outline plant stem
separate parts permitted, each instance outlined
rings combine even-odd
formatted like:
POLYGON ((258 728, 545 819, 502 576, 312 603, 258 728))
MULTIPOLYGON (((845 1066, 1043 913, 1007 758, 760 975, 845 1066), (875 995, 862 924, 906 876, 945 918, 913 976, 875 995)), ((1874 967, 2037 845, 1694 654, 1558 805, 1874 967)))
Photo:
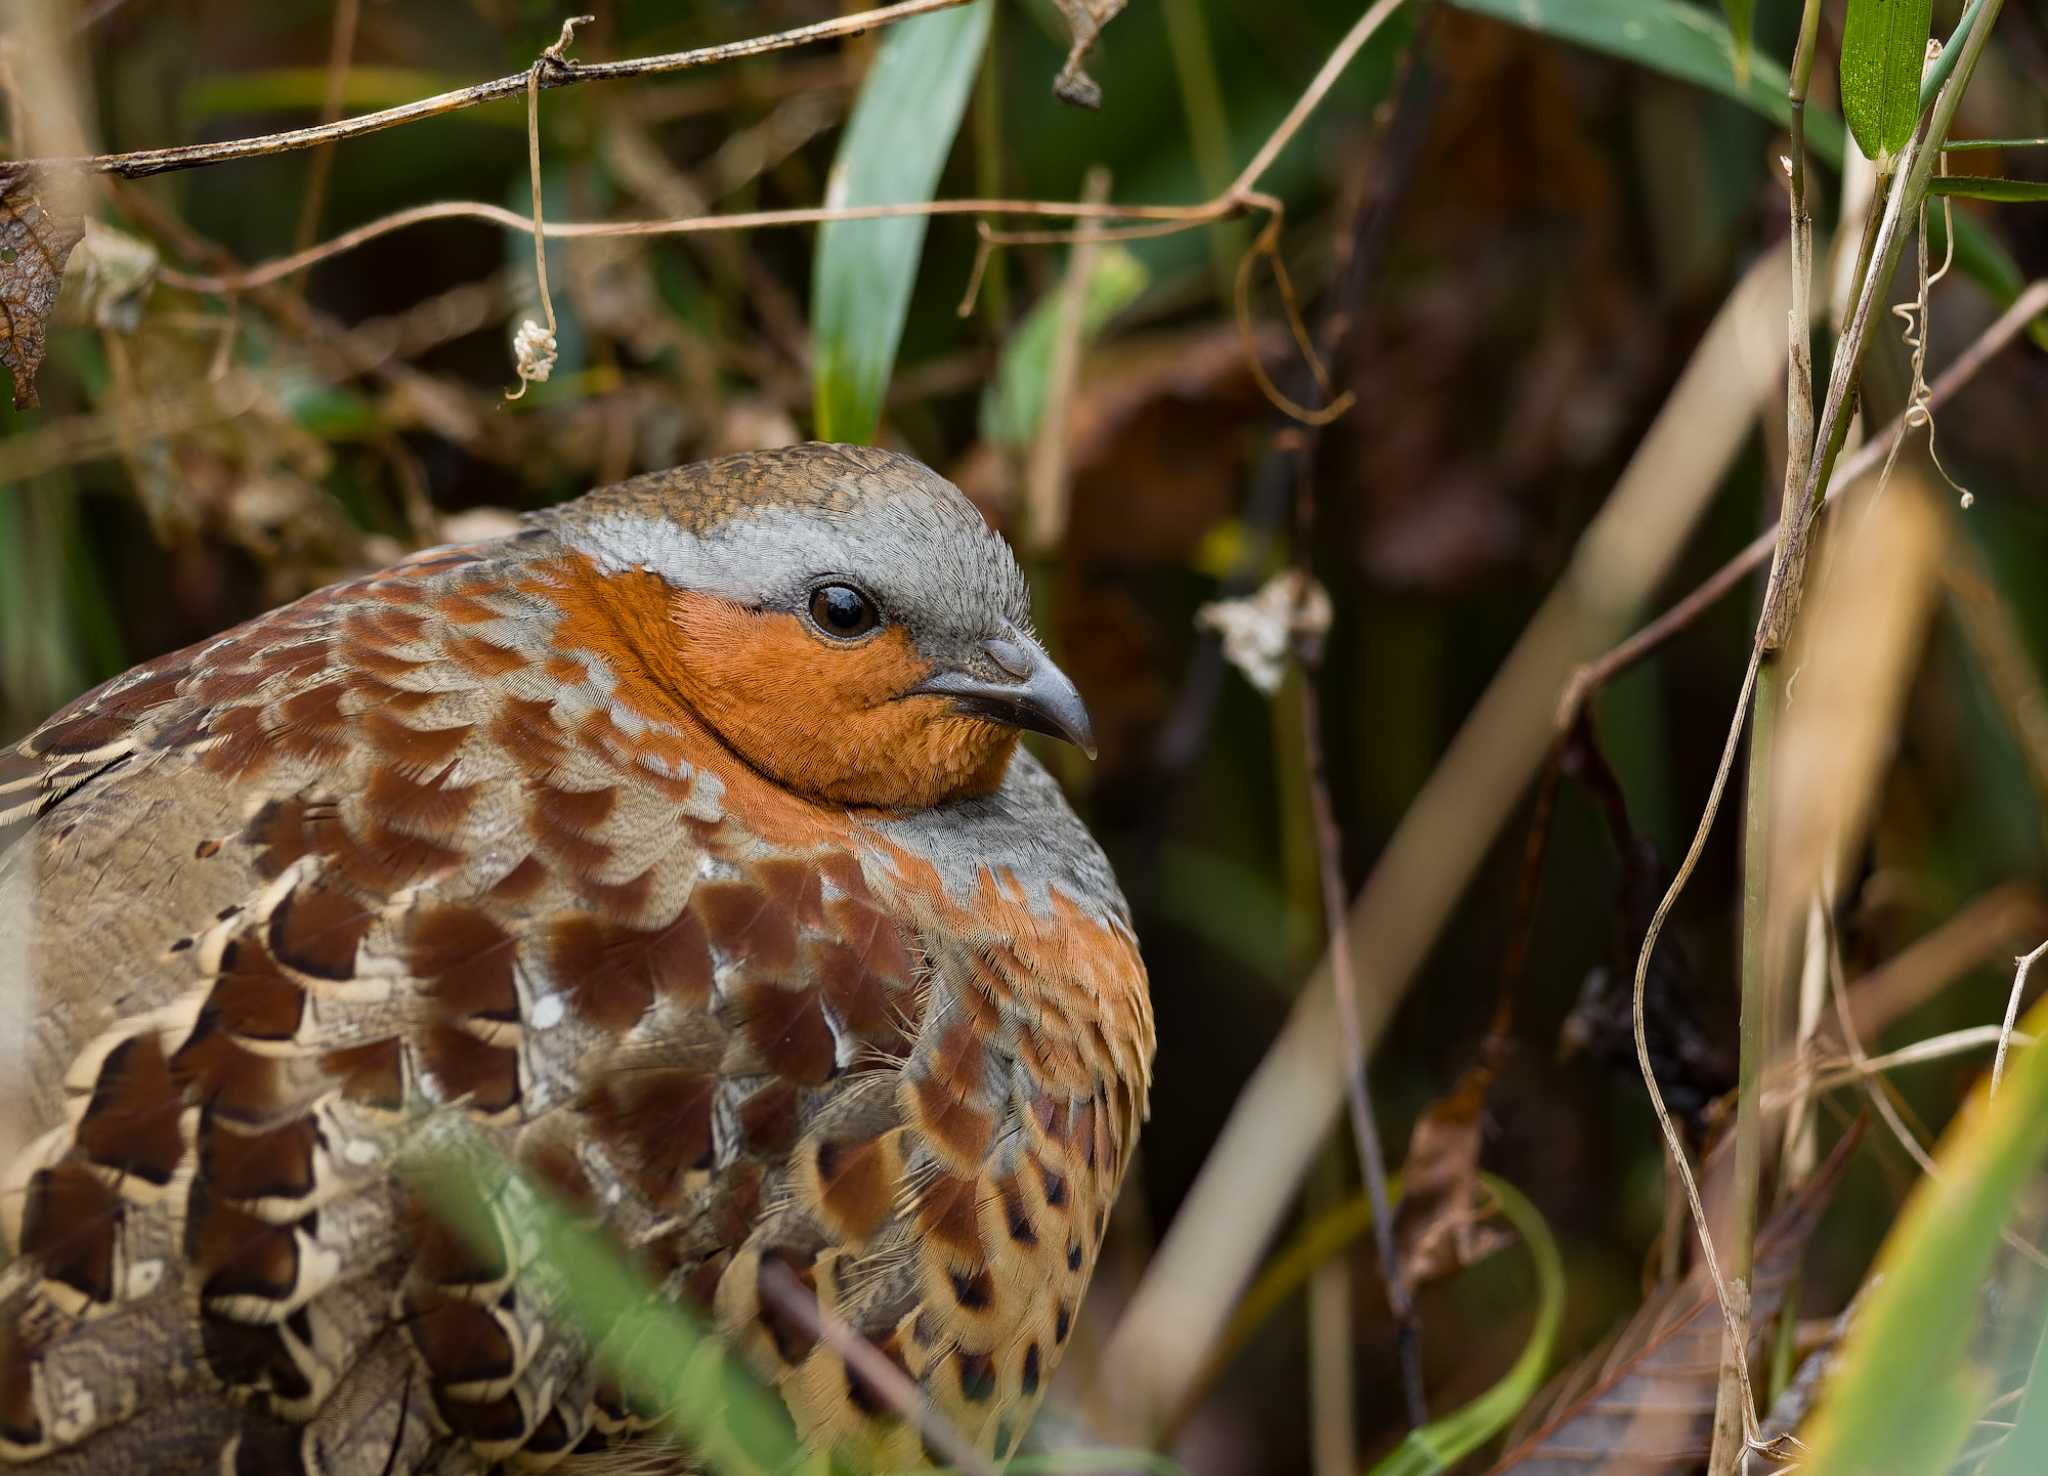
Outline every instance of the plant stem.
POLYGON ((1347 926, 1347 898, 1341 868, 1341 839, 1330 794, 1315 673, 1304 666, 1299 682, 1303 747, 1319 852, 1324 917, 1345 1051, 1347 1104, 1366 1188, 1374 1213, 1374 1232, 1379 1266, 1396 1328, 1396 1349, 1410 1430, 1427 1424, 1426 1394, 1420 1358, 1421 1327, 1405 1272, 1396 1250, 1384 1150, 1370 1098, 1364 1037, 1357 1011, 1357 988, 1347 926))
MULTIPOLYGON (((1757 705, 1752 733, 1748 829, 1750 850, 1745 862, 1744 958, 1736 1152, 1735 1223, 1728 1229, 1730 1276, 1721 1290, 1727 1326, 1709 1476, 1728 1476, 1740 1468, 1756 1420, 1747 1381, 1748 1281, 1762 1148, 1759 1093, 1764 1020, 1779 947, 1766 912, 1769 809, 1769 751, 1778 703, 1778 661, 1798 609, 1812 526, 1843 444, 1876 303, 1895 271, 1955 111, 1996 16, 2000 0, 1977 0, 1965 22, 1969 30, 1951 59, 1955 73, 1934 99, 1932 111, 1903 152, 1889 189, 1881 178, 1879 200, 1859 252, 1853 306, 1837 343, 1817 427, 1812 416, 1809 382, 1797 372, 1807 344, 1807 322, 1797 309, 1804 304, 1810 265, 1810 223, 1805 212, 1803 163, 1795 159, 1791 171, 1795 306, 1791 331, 1787 466, 1776 550, 1751 659, 1757 705), (1731 1427, 1738 1413, 1744 1435, 1738 1442, 1731 1427)), ((1804 20, 1791 86, 1795 154, 1803 151, 1803 92, 1812 67, 1804 20)))
MULTIPOLYGON (((1722 1246, 1745 1341, 1750 1333, 1748 1318, 1763 1151, 1761 1082, 1766 1051, 1765 1028, 1776 972, 1768 947, 1766 930, 1772 757, 1781 686, 1780 661, 1775 654, 1766 656, 1758 668, 1750 741, 1743 864, 1742 971, 1739 1028, 1739 1057, 1731 1211, 1722 1246)), ((1714 1448, 1709 1466, 1710 1476, 1738 1471, 1745 1448, 1740 1381, 1732 1376, 1732 1362, 1724 1349, 1723 1374, 1717 1393, 1714 1448)))
POLYGON ((1787 444, 1772 586, 1766 593, 1756 663, 1755 712, 1751 729, 1744 859, 1743 934, 1737 1110, 1732 1215, 1725 1248, 1730 1280, 1708 1476, 1732 1476, 1743 1466, 1756 1417, 1747 1369, 1755 1230, 1759 1206, 1763 1132, 1760 1088, 1764 1059, 1764 1020, 1769 1006, 1771 976, 1765 941, 1771 768, 1779 685, 1777 649, 1783 634, 1773 628, 1773 597, 1781 575, 1790 572, 1795 598, 1799 569, 1787 567, 1802 544, 1793 534, 1805 525, 1800 499, 1815 440, 1811 339, 1812 219, 1807 197, 1804 107, 1814 61, 1820 0, 1806 0, 1788 85, 1790 124, 1788 187, 1791 300, 1787 333, 1787 444))

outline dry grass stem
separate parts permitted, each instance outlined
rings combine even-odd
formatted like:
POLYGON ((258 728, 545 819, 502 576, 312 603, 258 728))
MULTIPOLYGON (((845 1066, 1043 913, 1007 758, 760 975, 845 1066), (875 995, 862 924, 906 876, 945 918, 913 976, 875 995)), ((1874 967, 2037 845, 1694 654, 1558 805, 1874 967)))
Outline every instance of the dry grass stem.
MULTIPOLYGON (((1861 283, 1845 334, 1836 347, 1821 413, 1812 434, 1806 466, 1788 454, 1787 485, 1762 612, 1716 775, 1686 856, 1653 915, 1639 951, 1633 989, 1633 1021, 1638 1063, 1650 1101, 1685 1190, 1728 1332, 1724 1369, 1740 1387, 1743 1446, 1756 1449, 1760 1438, 1753 1384, 1747 1369, 1746 1235, 1739 1238, 1735 1278, 1724 1276, 1685 1149, 1656 1080, 1645 1032, 1646 975, 1663 925, 1696 866, 1716 817, 1763 664, 1785 646, 1801 603, 1811 528, 1828 486, 1836 434, 1856 380, 1880 282, 1887 282, 1901 246, 1906 201, 1916 185, 1924 192, 1926 143, 1930 125, 1938 141, 1940 123, 1925 123, 1905 151, 1870 254, 1871 267, 1861 283)), ((1731 1469, 1735 1455, 1727 1443, 1717 1438, 1715 1468, 1731 1469)), ((1774 881, 1778 895, 1807 896, 1806 888, 1789 888, 1781 876, 1774 881)), ((1745 979, 1745 991, 1763 988, 1762 979, 1745 979)), ((1771 734, 1759 727, 1759 741, 1770 742, 1771 734)))
MULTIPOLYGON (((1831 940, 1830 978, 1838 1021, 1857 1076, 1872 1106, 1922 1173, 1939 1183, 1942 1172, 1918 1136, 1904 1120, 1890 1094, 1889 1086, 1865 1050, 1842 974, 1839 945, 1831 940)), ((2048 1257, 2009 1228, 2003 1228, 2000 1237, 2007 1246, 2035 1266, 2048 1272, 2048 1257)))
POLYGON ((2006 1013, 2000 1028, 1989 1088, 1992 1094, 1996 1093, 2001 1083, 2009 1046, 2013 1037, 2018 1008, 2023 995, 2029 973, 2034 963, 2048 952, 2048 940, 2026 954, 2017 957, 2015 975, 2009 996, 2006 1013))
POLYGON ((1373 1230, 1378 1262, 1395 1326, 1409 1427, 1418 1428, 1427 1421, 1426 1393, 1420 1362, 1420 1327, 1412 1292, 1396 1248, 1384 1149, 1371 1100, 1368 1079, 1369 1048, 1361 1021, 1351 942, 1346 929, 1346 892, 1342 864, 1342 839, 1331 798, 1315 663, 1305 662, 1299 687, 1305 763, 1314 825, 1323 909, 1329 934, 1327 955, 1343 1042, 1345 1097, 1351 1129, 1373 1213, 1373 1230))
MULTIPOLYGON (((1792 1079, 1772 1086, 1765 1095, 1766 1106, 1775 1111, 1796 1106, 1804 1096, 1855 1084, 1868 1075, 1886 1075, 1896 1070, 1951 1059, 1996 1046, 2004 1032, 1999 1025, 1979 1025, 1938 1034, 1881 1055, 1867 1057, 1860 1061, 1848 1055, 1820 1054, 1810 1050, 1804 1060, 1790 1062, 1779 1069, 1792 1079)), ((2035 1038, 2015 1029, 2010 1038, 2020 1046, 2032 1045, 2035 1038)))

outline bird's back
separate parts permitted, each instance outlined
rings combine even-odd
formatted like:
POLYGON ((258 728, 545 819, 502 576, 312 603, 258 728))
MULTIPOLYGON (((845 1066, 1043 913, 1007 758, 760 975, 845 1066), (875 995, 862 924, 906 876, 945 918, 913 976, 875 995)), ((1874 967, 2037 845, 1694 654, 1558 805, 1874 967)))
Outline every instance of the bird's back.
POLYGON ((819 1311, 868 1337, 984 1449, 1009 1448, 1067 1339, 1143 1104, 1152 1026, 1128 922, 1099 854, 1040 770, 1021 754, 995 794, 909 817, 811 803, 765 780, 674 705, 661 703, 585 585, 600 574, 541 527, 500 543, 442 551, 315 595, 89 693, 0 760, 0 957, 25 959, 35 1011, 27 1061, 36 1137, 0 1187, 10 1265, 0 1275, 0 1458, 50 1470, 453 1472, 587 1459, 639 1438, 654 1410, 562 1313, 555 1283, 531 1272, 529 1231, 502 1204, 482 1241, 453 1235, 404 1172, 458 1123, 602 1228, 670 1297, 697 1305, 782 1395, 806 1439, 915 1460, 919 1439, 818 1334, 819 1311))

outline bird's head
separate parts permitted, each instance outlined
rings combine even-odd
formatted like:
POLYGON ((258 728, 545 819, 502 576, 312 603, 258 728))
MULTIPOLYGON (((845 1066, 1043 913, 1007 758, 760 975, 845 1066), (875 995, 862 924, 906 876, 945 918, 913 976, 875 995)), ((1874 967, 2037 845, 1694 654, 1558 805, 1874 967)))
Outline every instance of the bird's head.
POLYGON ((594 561, 626 626, 660 625, 632 631, 631 645, 649 677, 690 706, 741 759, 792 791, 833 802, 910 809, 989 792, 999 783, 1022 729, 1045 733, 1094 751, 1089 717, 1076 688, 1030 633, 1026 582, 1009 550, 957 488, 912 458, 869 448, 813 444, 722 458, 608 487, 562 509, 550 519, 566 546, 594 561))

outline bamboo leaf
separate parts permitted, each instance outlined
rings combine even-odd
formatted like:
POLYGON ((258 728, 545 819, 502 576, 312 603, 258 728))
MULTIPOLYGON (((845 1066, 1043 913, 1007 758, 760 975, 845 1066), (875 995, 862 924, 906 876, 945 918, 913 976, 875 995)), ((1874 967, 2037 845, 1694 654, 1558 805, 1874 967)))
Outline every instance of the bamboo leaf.
MULTIPOLYGON (((1953 1413, 1964 1404, 1972 1345, 1993 1253, 2023 1191, 2048 1155, 2048 1050, 2037 1044, 2018 1053, 1995 1099, 1981 1086, 1945 1134, 1937 1154, 1938 1172, 1921 1180, 1879 1253, 1865 1307, 1853 1326, 1827 1398, 1807 1431, 1808 1455, 1800 1464, 1814 1473, 1905 1473, 1941 1469, 1938 1450, 1953 1433, 1953 1413)), ((2048 1027, 2048 1002, 2032 1008, 2022 1028, 2033 1035, 2048 1027)))
POLYGON ((1860 149, 1883 168, 1910 140, 1919 114, 1921 78, 1931 26, 1931 0, 1849 0, 1842 42, 1840 85, 1845 120, 1860 149))
POLYGON ((2048 181, 1970 176, 1947 176, 1930 179, 1929 194, 2012 203, 2031 203, 2048 201, 2048 181))
MULTIPOLYGON (((992 0, 905 21, 888 31, 859 93, 828 181, 825 204, 832 207, 930 201, 959 125, 991 26, 992 0)), ((813 271, 814 400, 817 435, 826 440, 871 441, 907 314, 928 220, 921 216, 880 220, 829 222, 820 229, 813 271)))

